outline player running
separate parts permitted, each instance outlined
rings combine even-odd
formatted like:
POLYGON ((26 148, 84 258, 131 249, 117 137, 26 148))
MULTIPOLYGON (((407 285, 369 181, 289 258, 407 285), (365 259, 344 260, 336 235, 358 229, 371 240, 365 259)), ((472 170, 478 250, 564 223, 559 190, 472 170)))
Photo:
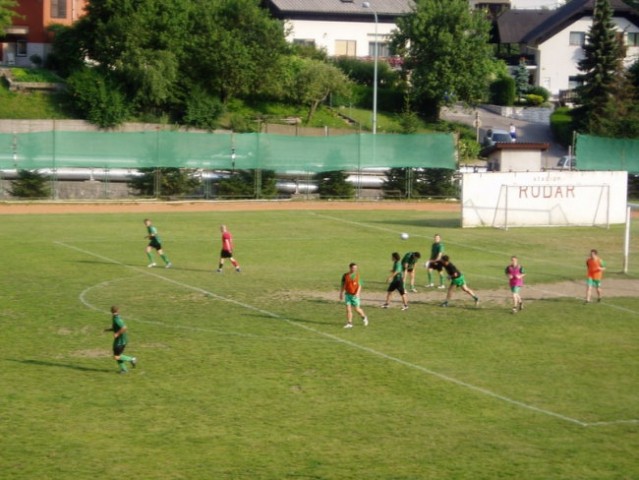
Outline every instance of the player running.
POLYGON ((526 273, 523 266, 518 263, 518 259, 515 255, 511 257, 511 262, 505 269, 505 273, 509 280, 509 284, 512 295, 513 305, 512 312, 514 313, 523 310, 523 302, 520 295, 521 289, 524 283, 524 277, 526 273))
POLYGON ((464 275, 449 261, 449 256, 445 255, 441 258, 442 264, 448 275, 451 281, 451 282, 448 288, 446 299, 441 305, 443 307, 448 307, 450 298, 451 299, 453 290, 455 287, 460 288, 474 299, 476 307, 479 303, 479 299, 471 289, 466 285, 464 275))
POLYGON ((218 267, 217 272, 221 274, 225 260, 228 258, 233 265, 237 273, 241 271, 238 263, 233 256, 233 240, 232 235, 227 229, 226 225, 221 225, 220 229, 222 233, 222 245, 218 267))
POLYGON ((136 357, 131 357, 124 354, 124 351, 128 342, 127 327, 121 318, 118 306, 111 306, 112 322, 112 327, 104 330, 113 332, 113 352, 114 358, 117 362, 119 367, 119 373, 123 374, 127 373, 126 362, 129 362, 134 369, 138 363, 136 357))
POLYGON ((339 296, 340 301, 344 301, 346 306, 347 322, 344 328, 353 328, 352 318, 353 320, 353 308, 360 316, 365 327, 368 325, 368 319, 360 305, 360 296, 362 285, 358 271, 358 267, 356 263, 350 263, 348 272, 344 273, 341 280, 341 284, 339 296))
POLYGON ((165 264, 165 268, 171 268, 172 264, 164 253, 162 247, 161 240, 158 234, 157 228, 153 226, 151 220, 147 218, 143 221, 147 229, 147 236, 144 237, 150 240, 147 246, 145 251, 149 261, 148 267, 151 268, 156 266, 153 255, 152 251, 154 248, 163 260, 165 264))

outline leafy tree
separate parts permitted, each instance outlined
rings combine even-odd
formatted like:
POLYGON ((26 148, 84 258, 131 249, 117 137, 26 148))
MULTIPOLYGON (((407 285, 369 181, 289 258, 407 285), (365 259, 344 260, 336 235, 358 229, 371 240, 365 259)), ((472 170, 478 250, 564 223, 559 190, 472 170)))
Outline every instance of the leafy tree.
POLYGON ((0 33, 3 33, 0 36, 4 36, 5 29, 12 25, 12 19, 19 16, 15 12, 14 8, 18 6, 18 2, 15 0, 0 0, 0 33))
POLYGON ((612 18, 613 12, 608 0, 596 0, 594 14, 593 23, 587 35, 587 41, 583 47, 584 57, 578 64, 578 68, 583 73, 579 76, 583 83, 577 90, 581 106, 582 128, 591 133, 600 134, 605 133, 605 112, 610 110, 609 100, 617 93, 616 88, 619 84, 619 76, 623 74, 623 59, 625 55, 625 48, 617 34, 612 18))
POLYGON ((420 196, 427 197, 450 197, 458 195, 458 188, 453 182, 453 177, 454 171, 449 169, 435 168, 426 168, 417 170, 416 175, 416 191, 420 196))
POLYGON ((318 184, 318 191, 321 199, 353 198, 355 192, 355 188, 351 183, 347 182, 347 175, 342 171, 329 171, 316 174, 315 178, 318 184))
POLYGON ((224 107, 219 99, 206 92, 200 87, 195 87, 186 101, 186 111, 183 120, 186 125, 204 129, 213 130, 217 127, 219 118, 224 111, 224 107))
POLYGON ((284 62, 282 84, 288 98, 293 101, 304 105, 308 107, 306 123, 310 122, 319 105, 331 94, 348 96, 352 83, 336 66, 322 61, 299 57, 290 57, 284 62))
POLYGON ((410 78, 410 82, 416 102, 415 106, 423 117, 437 119, 442 105, 456 99, 470 103, 476 103, 485 96, 491 73, 495 64, 492 47, 489 43, 491 25, 482 11, 469 9, 467 0, 417 0, 411 13, 398 19, 398 29, 392 39, 393 49, 404 59, 404 68, 410 78))
POLYGON ((77 29, 67 26, 59 24, 54 24, 48 27, 48 30, 53 36, 52 52, 47 56, 46 63, 48 68, 54 70, 61 76, 66 78, 73 72, 81 69, 84 65, 84 58, 86 54, 81 38, 79 37, 77 29))
POLYGON ((412 191, 416 191, 417 186, 417 182, 415 177, 412 173, 410 168, 391 168, 388 172, 382 186, 382 190, 386 196, 397 198, 404 198, 408 197, 408 192, 412 191))
POLYGON ((501 74, 496 80, 491 83, 489 88, 490 92, 490 100, 492 104, 505 106, 513 105, 516 98, 516 84, 514 79, 509 74, 501 74))
POLYGON ((48 182, 48 177, 35 170, 18 170, 18 178, 10 183, 12 186, 10 192, 14 197, 27 198, 47 198, 50 194, 50 190, 48 182))
POLYGON ((82 117, 103 128, 108 128, 122 123, 128 115, 129 111, 124 96, 114 82, 104 77, 100 71, 89 67, 85 67, 73 73, 67 80, 67 94, 72 101, 74 107, 82 117))
POLYGON ((192 170, 176 168, 144 168, 140 169, 142 175, 132 177, 128 183, 139 195, 148 196, 167 196, 182 195, 192 193, 200 184, 200 179, 194 176, 192 170))

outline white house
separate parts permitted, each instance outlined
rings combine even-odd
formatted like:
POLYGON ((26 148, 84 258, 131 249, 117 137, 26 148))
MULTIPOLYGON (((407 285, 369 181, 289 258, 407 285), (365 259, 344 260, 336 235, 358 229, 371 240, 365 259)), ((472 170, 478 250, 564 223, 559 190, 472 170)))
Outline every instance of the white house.
POLYGON ((410 12, 413 4, 412 0, 371 0, 367 2, 359 0, 266 0, 265 4, 274 17, 284 21, 288 32, 287 37, 291 43, 308 44, 324 50, 330 56, 373 57, 375 52, 375 40, 376 38, 379 57, 389 57, 388 41, 395 28, 397 18, 410 12))
MULTIPOLYGON (((529 58, 528 64, 533 73, 534 84, 548 89, 552 94, 557 95, 562 91, 574 89, 578 84, 578 63, 583 57, 584 53, 582 47, 593 21, 594 0, 573 0, 565 5, 555 10, 510 10, 503 13, 497 20, 497 28, 500 44, 519 44, 521 52, 529 58)), ((628 66, 639 59, 639 12, 620 0, 609 0, 614 12, 613 22, 628 48, 625 63, 628 66)))

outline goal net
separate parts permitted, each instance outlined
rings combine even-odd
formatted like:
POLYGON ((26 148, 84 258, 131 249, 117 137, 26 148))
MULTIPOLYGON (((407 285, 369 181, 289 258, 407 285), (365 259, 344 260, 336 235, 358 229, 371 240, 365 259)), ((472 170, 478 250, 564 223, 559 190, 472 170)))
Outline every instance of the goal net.
POLYGON ((627 172, 495 172, 482 174, 465 174, 463 178, 462 201, 462 227, 486 226, 505 229, 512 227, 535 226, 598 226, 607 227, 612 224, 623 224, 625 220, 625 212, 627 201, 627 172))

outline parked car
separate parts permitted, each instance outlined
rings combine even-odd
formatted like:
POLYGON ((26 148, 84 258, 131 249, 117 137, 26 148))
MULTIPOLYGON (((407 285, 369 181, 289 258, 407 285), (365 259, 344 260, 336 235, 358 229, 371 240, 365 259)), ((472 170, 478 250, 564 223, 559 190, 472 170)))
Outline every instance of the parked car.
POLYGON ((560 158, 557 164, 557 168, 570 170, 576 168, 576 159, 574 156, 570 155, 565 155, 560 158))
POLYGON ((494 129, 489 129, 486 134, 483 144, 485 146, 491 146, 497 143, 510 143, 513 141, 509 132, 505 130, 494 129))

